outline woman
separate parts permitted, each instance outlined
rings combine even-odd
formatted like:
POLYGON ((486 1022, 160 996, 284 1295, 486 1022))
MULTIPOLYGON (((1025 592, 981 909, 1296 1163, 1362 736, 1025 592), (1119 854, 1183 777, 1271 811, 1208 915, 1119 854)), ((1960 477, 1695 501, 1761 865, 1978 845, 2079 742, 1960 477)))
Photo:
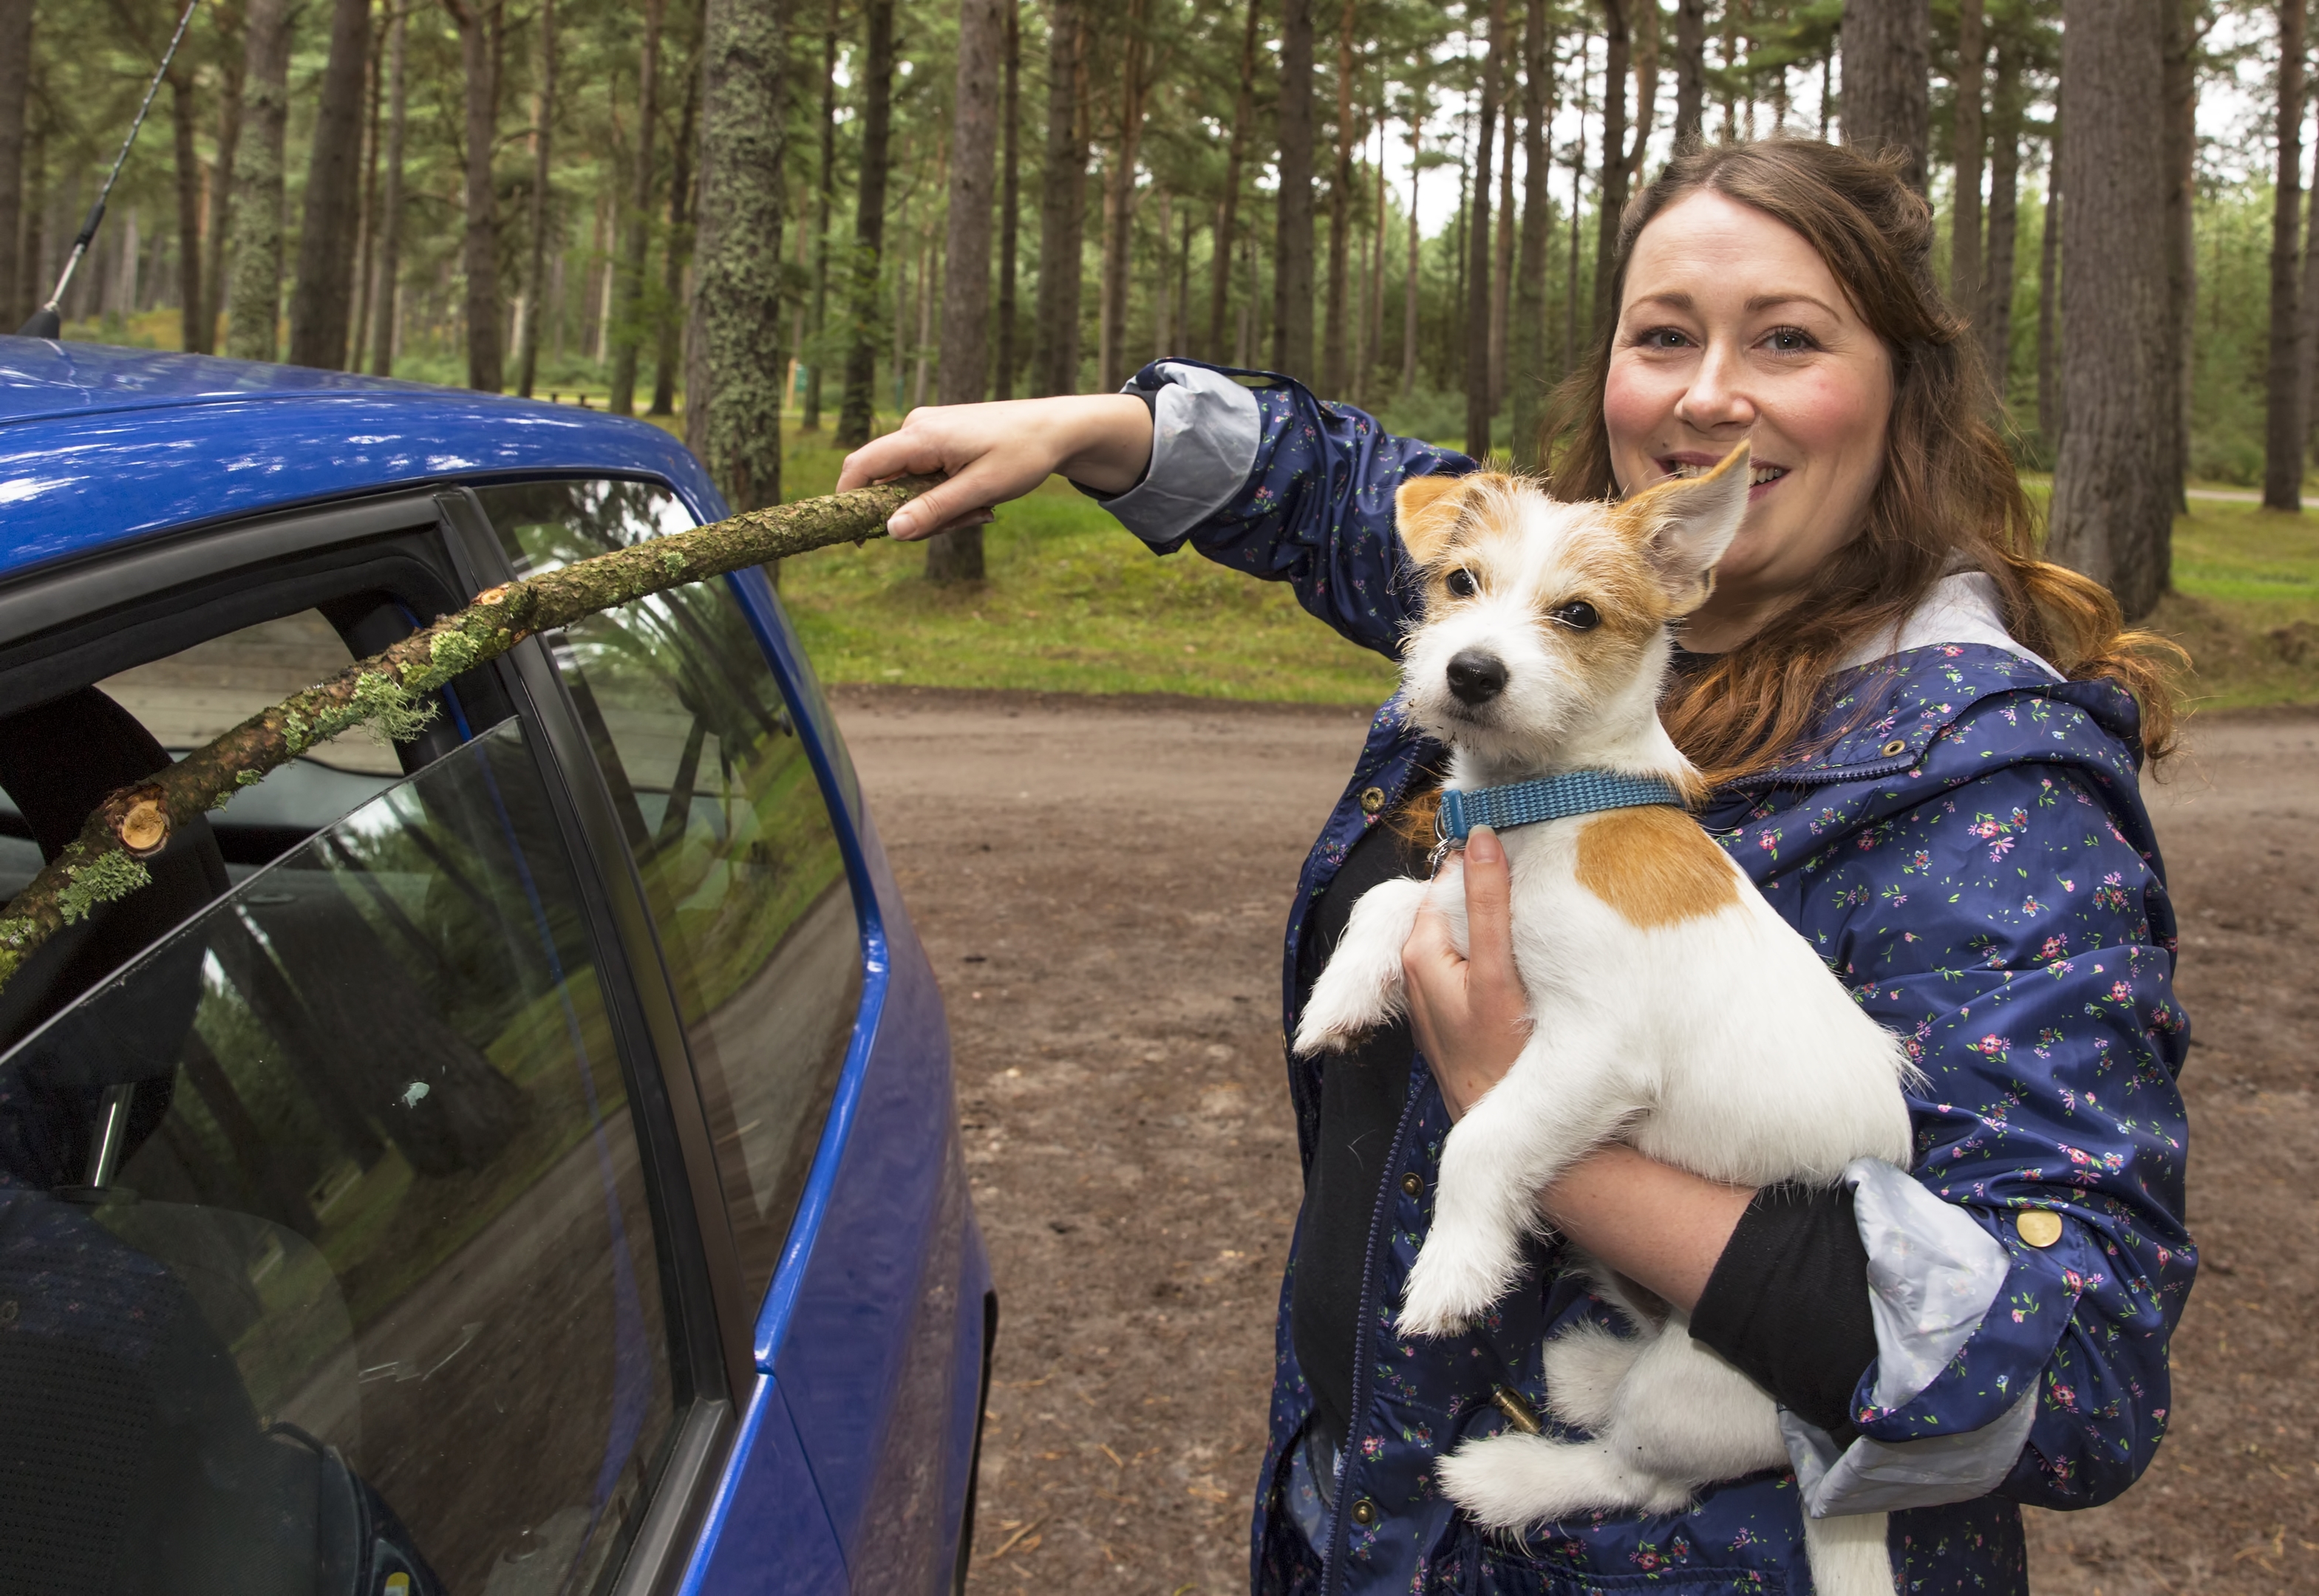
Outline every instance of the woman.
MULTIPOLYGON (((1260 1591, 1574 1591, 1630 1581, 1692 1591, 1806 1590, 1800 1512, 1884 1511, 1903 1591, 2026 1590, 2019 1503, 2084 1507, 2116 1496, 2147 1465, 2167 1418, 2166 1346, 2195 1269, 2183 1218, 2185 1022, 2170 998, 2174 925, 2135 776, 2171 726, 2167 681, 2098 587, 2031 557, 2030 509, 1987 417, 1995 408, 1972 341, 1933 284, 1929 210, 1885 165, 1822 144, 1781 141, 1684 152, 1628 209, 1613 287, 1618 322, 1564 392, 1551 482, 1563 497, 1614 496, 1752 444, 1757 484, 1711 599, 1684 627, 1664 717, 1717 790, 1700 819, 1922 1068, 1912 1173, 1881 1168, 1836 1193, 1730 1190, 1611 1147, 1541 1194, 1545 1232, 1523 1284, 1464 1338, 1399 1341, 1391 1316, 1418 1246, 1443 1136, 1520 1050, 1525 1026, 1508 942, 1503 850, 1478 831, 1464 858, 1475 921, 1470 963, 1430 924, 1405 950, 1413 1023, 1337 1063, 1291 1067, 1308 1184, 1283 1301, 1271 1443, 1254 1519, 1255 1583, 1260 1591), (1606 1517, 1538 1526, 1521 1542, 1485 1541, 1430 1483, 1432 1459, 1466 1437, 1552 1421, 1538 1348, 1581 1316, 1610 1321, 1562 1258, 1565 1236, 1692 1314, 1692 1331, 1778 1398, 1797 1470, 1721 1484, 1676 1518, 1606 1517)), ((1125 394, 923 410, 848 460, 844 485, 909 470, 953 474, 895 518, 898 536, 967 522, 1060 470, 1163 554, 1182 546, 1277 581, 1353 640, 1391 654, 1416 597, 1392 529, 1394 489, 1408 475, 1474 467, 1284 381, 1171 360, 1141 372, 1125 394)), ((1424 843, 1387 822, 1433 783, 1443 751, 1403 728, 1388 705, 1304 871, 1287 935, 1288 1026, 1360 889, 1423 866, 1424 843)))

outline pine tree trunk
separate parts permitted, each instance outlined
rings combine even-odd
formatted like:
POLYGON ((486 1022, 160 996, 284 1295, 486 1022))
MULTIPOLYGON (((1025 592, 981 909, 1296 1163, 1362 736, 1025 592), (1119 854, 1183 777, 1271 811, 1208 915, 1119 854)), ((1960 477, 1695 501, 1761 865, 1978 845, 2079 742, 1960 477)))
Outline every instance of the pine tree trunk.
POLYGON ((1626 164, 1627 193, 1631 194, 1640 187, 1656 115, 1661 61, 1661 21, 1655 3, 1638 7, 1633 45, 1633 68, 1637 95, 1632 139, 1626 164))
POLYGON ((827 305, 830 269, 830 234, 835 183, 836 64, 840 40, 841 0, 829 0, 823 39, 818 161, 816 196, 812 299, 809 329, 809 360, 802 403, 801 431, 817 431, 820 426, 827 351, 827 305))
POLYGON ((1403 401, 1414 395, 1419 372, 1420 309, 1421 257, 1419 200, 1420 160, 1423 124, 1428 112, 1421 84, 1412 85, 1412 93, 1417 101, 1410 121, 1411 154, 1406 264, 1403 288, 1403 349, 1399 392, 1403 401))
POLYGON ((1248 0, 1238 92, 1226 157, 1225 179, 1212 262, 1208 334, 1204 352, 1211 361, 1223 362, 1230 302, 1230 271, 1239 236, 1239 212, 1242 185, 1242 168, 1255 119, 1254 85, 1261 0, 1248 0))
MULTIPOLYGON (((701 189, 693 311, 701 352, 702 382, 687 385, 688 411, 703 417, 707 464, 735 513, 778 505, 781 500, 781 407, 787 371, 782 324, 781 246, 784 215, 784 122, 781 80, 783 7, 764 0, 708 0, 704 18, 699 152, 701 189)), ((884 9, 885 69, 890 72, 890 6, 884 9)), ((872 50, 878 49, 880 23, 871 22, 872 50)), ((882 191, 882 147, 877 185, 882 191)))
POLYGON ((844 448, 857 448, 871 437, 874 419, 877 357, 882 320, 879 284, 884 249, 884 210, 889 163, 892 80, 895 68, 894 0, 863 0, 862 12, 865 31, 864 98, 854 244, 849 303, 853 330, 835 442, 844 448))
POLYGON ((371 0, 333 0, 329 51, 318 96, 304 197, 296 277, 290 304, 289 365, 328 369, 344 368, 351 318, 358 185, 356 177, 361 151, 371 0))
POLYGON ((2055 471, 2048 555, 2110 587, 2129 620, 2148 614, 2168 585, 2173 504, 2167 480, 2174 394, 2167 314, 2167 255, 2162 227, 2165 129, 2152 109, 2163 104, 2162 13, 2160 0, 2065 0, 2062 70, 2071 123, 2063 158, 2071 237, 2069 265, 2061 284, 2063 385, 2068 420, 2055 471))
POLYGON ((659 57, 666 0, 642 0, 643 32, 638 70, 638 107, 628 209, 622 230, 620 256, 617 268, 612 333, 613 357, 607 409, 618 415, 632 415, 640 349, 645 330, 641 312, 653 204, 659 57))
MULTIPOLYGON (((945 405, 978 402, 988 390, 988 364, 985 326, 988 305, 993 201, 999 114, 997 93, 1006 35, 1006 0, 961 0, 943 282, 938 402, 945 405)), ((985 573, 980 527, 931 537, 926 543, 925 576, 936 583, 981 581, 985 573)))
POLYGON ((1518 31, 1509 41, 1508 67, 1502 93, 1500 175, 1493 247, 1490 338, 1491 402, 1493 416, 1503 404, 1506 392, 1509 328, 1511 309, 1512 278, 1519 224, 1514 186, 1515 151, 1519 137, 1519 122, 1515 101, 1512 66, 1519 56, 1518 31))
POLYGON ((1593 297, 1593 320, 1598 329, 1608 325, 1617 308, 1611 304, 1618 230, 1627 198, 1626 82, 1630 65, 1628 7, 1635 0, 1602 0, 1606 28, 1606 60, 1602 112, 1601 179, 1596 255, 1593 297))
POLYGON ((525 398, 532 396, 537 370, 541 327, 546 304, 545 288, 551 163, 551 140, 557 69, 555 0, 541 0, 538 47, 538 84, 534 105, 533 170, 528 203, 528 261, 525 278, 526 302, 519 347, 517 392, 525 398))
POLYGON ((1677 146, 1702 138, 1705 79, 1704 48, 1706 32, 1704 0, 1676 0, 1675 16, 1676 43, 1676 99, 1674 133, 1677 146))
POLYGON ((386 160, 377 228, 377 264, 374 269, 375 296, 370 356, 371 374, 383 377, 392 374, 395 308, 398 296, 408 82, 405 74, 408 2, 394 6, 388 37, 386 160))
POLYGON ((1908 157, 1908 177, 1922 192, 1926 182, 1930 122, 1930 0, 1845 0, 1841 30, 1843 65, 1843 131, 1845 142, 1873 154, 1899 149, 1908 157))
MULTIPOLYGON (((176 195, 181 349, 197 349, 204 299, 202 282, 201 198, 202 170, 197 150, 197 89, 192 72, 174 66, 170 73, 173 148, 176 195)), ((0 330, 13 330, 18 323, 10 274, 15 267, 16 224, 11 214, 5 141, 9 131, 5 86, 0 82, 0 330)), ((0 79, 6 75, 6 43, 0 41, 0 79)), ((6 27, 5 16, 0 16, 0 31, 6 27)))
POLYGON ((2022 53, 2018 34, 2008 27, 1996 40, 1991 129, 1991 169, 1987 253, 1980 323, 1984 357, 2001 401, 2009 404, 2012 311, 2017 260, 2019 173, 2023 106, 2021 77, 2022 53))
POLYGON ((2300 305, 2299 239, 2305 25, 2305 0, 2278 0, 2276 105, 2277 160, 2270 257, 2263 504, 2269 509, 2300 513, 2305 428, 2302 410, 2304 326, 2300 305))
POLYGON ((1172 353, 1170 318, 1172 286, 1169 269, 1172 238, 1172 194, 1167 187, 1157 185, 1154 234, 1156 244, 1156 266, 1153 296, 1153 360, 1160 359, 1172 353))
POLYGON ((231 233, 233 194, 242 120, 245 53, 236 46, 246 34, 246 21, 237 13, 220 10, 217 14, 221 73, 218 126, 215 137, 203 272, 203 301, 198 342, 188 346, 190 352, 211 353, 217 347, 218 324, 225 313, 230 290, 225 269, 231 233))
POLYGON ((244 26, 244 95, 248 129, 238 151, 233 189, 232 226, 235 243, 226 354, 234 358, 271 362, 278 356, 277 327, 283 265, 284 149, 286 122, 289 15, 286 0, 250 0, 244 26))
POLYGON ((1031 388, 1034 396, 1071 394, 1078 391, 1078 342, 1087 149, 1078 127, 1078 84, 1082 27, 1081 0, 1053 0, 1048 67, 1049 86, 1042 198, 1041 242, 1034 347, 1031 388))
MULTIPOLYGON (((13 333, 37 306, 29 280, 37 275, 37 262, 20 261, 19 241, 23 228, 25 185, 26 125, 30 95, 34 0, 0 0, 0 334, 13 333)), ((177 109, 180 117, 190 113, 190 106, 177 109)), ((181 152, 190 143, 180 134, 181 152)))
POLYGON ((1489 0, 1486 52, 1482 67, 1466 232, 1465 338, 1466 453, 1479 461, 1490 451, 1493 417, 1490 374, 1491 267, 1491 187, 1500 83, 1503 74, 1507 0, 1489 0))
POLYGON ((1330 197, 1331 239, 1321 358, 1322 391, 1333 397, 1343 397, 1348 387, 1347 318, 1349 248, 1351 214, 1355 0, 1345 0, 1338 30, 1336 140, 1330 197))
POLYGON ((1537 470, 1543 459, 1539 429, 1548 383, 1545 286, 1550 270, 1551 160, 1548 137, 1555 113, 1550 0, 1528 0, 1524 46, 1524 195, 1520 225, 1520 245, 1518 297, 1514 312, 1509 379, 1511 398, 1511 446, 1516 469, 1537 470))
MULTIPOLYGON (((696 134, 700 76, 696 62, 689 65, 684 76, 685 88, 672 158, 663 259, 663 292, 661 309, 654 320, 656 345, 654 390, 648 415, 672 415, 681 362, 683 283, 692 245, 696 134)), ((782 401, 786 402, 790 376, 785 361, 781 377, 782 401)))
POLYGON ((1116 146, 1106 180, 1105 214, 1107 230, 1104 253, 1099 328, 1099 387, 1104 392, 1117 390, 1125 379, 1124 354, 1136 197, 1136 170, 1144 119, 1146 43, 1144 34, 1148 0, 1130 0, 1123 23, 1120 108, 1116 146))
POLYGON ((1387 110, 1384 98, 1385 86, 1380 82, 1378 102, 1372 109, 1379 142, 1375 170, 1373 203, 1374 231, 1370 243, 1362 358, 1357 372, 1356 392, 1364 407, 1373 406, 1377 372, 1381 365, 1385 320, 1385 257, 1389 246, 1385 155, 1387 110))
POLYGON ((2059 453, 2064 419, 2055 364, 2055 336, 2058 319, 2058 276, 2063 198, 2060 179, 2062 136, 2058 112, 2048 158, 2047 185, 2040 241, 2038 313, 2035 338, 2037 424, 2050 456, 2059 453))
POLYGON ((1969 319, 1980 313, 1982 278, 1981 198, 1985 144, 1983 113, 1985 42, 1982 0, 1958 0, 1958 70, 1953 121, 1953 156, 1955 176, 1951 220, 1952 233, 1950 300, 1969 319))
POLYGON ((1283 0, 1282 50, 1277 116, 1278 131, 1277 239, 1275 255, 1273 367, 1308 383, 1315 378, 1313 322, 1314 257, 1313 79, 1314 42, 1309 0, 1283 0))
MULTIPOLYGON (((2301 408, 2307 429, 2319 419, 2319 386, 2314 386, 2314 369, 2319 367, 2319 250, 2313 247, 2319 242, 2319 203, 2309 208, 2305 222, 2304 265, 2305 274, 2301 287, 2302 344, 2301 408)), ((2319 127, 2314 127, 2312 143, 2319 143, 2319 127)), ((2314 104, 2314 115, 2319 115, 2319 104, 2314 104)), ((2306 449, 2312 440, 2306 436, 2306 449)))
POLYGON ((378 177, 384 26, 382 23, 377 36, 367 43, 362 193, 355 250, 356 283, 347 370, 360 372, 364 367, 373 283, 374 239, 377 223, 378 177))
POLYGON ((2198 36, 2193 26, 2188 0, 2163 0, 2163 71, 2165 103, 2166 211, 2170 384, 2174 400, 2169 453, 2170 497, 2178 513, 2188 513, 2187 485, 2189 463, 2191 381, 2193 366, 2193 307, 2196 294, 2195 227, 2198 36))
POLYGON ((444 0, 459 29, 465 83, 465 207, 462 257, 465 275, 465 312, 468 386, 497 393, 503 389, 498 252, 497 198, 493 170, 498 116, 498 41, 502 24, 502 0, 444 0))
POLYGON ((1001 102, 1000 211, 1000 259, 996 315, 996 345, 991 397, 1002 401, 1011 398, 1019 359, 1017 342, 1018 244, 1020 226, 1020 48, 1019 0, 1004 0, 1004 64, 1001 102))

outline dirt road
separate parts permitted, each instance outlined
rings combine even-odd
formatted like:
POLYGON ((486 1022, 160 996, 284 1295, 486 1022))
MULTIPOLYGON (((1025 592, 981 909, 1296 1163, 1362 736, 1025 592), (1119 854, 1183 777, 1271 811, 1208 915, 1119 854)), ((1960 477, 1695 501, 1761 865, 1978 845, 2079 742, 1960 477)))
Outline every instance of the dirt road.
MULTIPOLYGON (((1275 1296, 1300 1188, 1278 1036, 1280 930, 1298 863, 1358 748, 1366 717, 1353 711, 1192 702, 857 690, 836 695, 862 779, 950 1002, 969 1161, 1002 1294, 1003 1319, 983 1477, 976 1591, 1228 1592, 1245 1589, 1247 1502, 1262 1444, 1275 1296)), ((2319 1365, 2305 1330, 2319 1308, 2318 908, 2310 882, 2319 854, 2319 716, 2207 722, 2179 778, 2152 790, 2185 932, 2179 989, 2197 1032, 2186 1084, 2193 1121, 2193 1216, 2208 1263, 2175 1345, 2175 1429, 2150 1477, 2116 1505, 2078 1515, 2032 1514, 2034 1588, 2088 1596, 2319 1589, 2319 1365)))

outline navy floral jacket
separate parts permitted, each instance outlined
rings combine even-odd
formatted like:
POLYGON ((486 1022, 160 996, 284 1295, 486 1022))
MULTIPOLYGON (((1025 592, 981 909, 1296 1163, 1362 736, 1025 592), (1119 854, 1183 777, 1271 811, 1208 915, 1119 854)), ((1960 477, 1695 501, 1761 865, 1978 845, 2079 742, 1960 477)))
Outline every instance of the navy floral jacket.
MULTIPOLYGON (((1876 1019, 1903 1037, 1929 1084, 1912 1096, 1917 1183, 1990 1237, 1994 1290, 1914 1391, 1884 1406, 1875 1367, 1857 1389, 1854 1444, 1942 1483, 1888 1494, 1890 1546, 1904 1592, 2026 1591, 2018 1503, 2079 1508, 2115 1498, 2147 1466, 2168 1420, 2167 1346, 2196 1269, 2184 1217, 2185 1115, 2176 1085, 2188 1036, 2171 989, 2176 933, 2155 842, 2138 792, 2137 709, 2108 683, 2064 683, 2018 652, 1968 642, 1912 648, 1835 679, 1822 726, 1852 728, 1823 751, 1720 794, 1701 820, 1876 1019), (2015 1222, 2032 1208, 2062 1215, 2061 1235, 2015 1222)), ((1288 1456, 1311 1416, 1282 1298, 1270 1438, 1253 1520, 1253 1579, 1259 1592, 1562 1592, 1654 1588, 1694 1592, 1809 1591, 1796 1474, 1785 1470, 1719 1486, 1675 1518, 1605 1514, 1484 1542, 1432 1481, 1436 1456, 1506 1422, 1492 1394, 1502 1382, 1544 1412, 1539 1347, 1577 1315, 1612 1321, 1548 1242, 1536 1243, 1527 1280, 1463 1339, 1404 1341, 1390 1330, 1403 1281, 1423 1239, 1448 1113, 1420 1059, 1372 1219, 1355 1412, 1323 1556, 1282 1509, 1288 1456)), ((1465 456, 1384 433, 1371 419, 1281 379, 1168 361, 1138 374, 1160 439, 1150 480, 1111 507, 1161 553, 1188 543, 1211 560, 1293 586, 1303 605, 1356 643, 1393 655, 1419 600, 1393 529, 1393 492, 1406 476, 1473 470, 1465 456)), ((1294 1032, 1298 947, 1312 906, 1362 832, 1391 810, 1415 771, 1442 752, 1403 727, 1388 703, 1304 867, 1287 928, 1285 1001, 1294 1032)), ((1291 1089, 1309 1165, 1323 1065, 1290 1059, 1291 1089)))

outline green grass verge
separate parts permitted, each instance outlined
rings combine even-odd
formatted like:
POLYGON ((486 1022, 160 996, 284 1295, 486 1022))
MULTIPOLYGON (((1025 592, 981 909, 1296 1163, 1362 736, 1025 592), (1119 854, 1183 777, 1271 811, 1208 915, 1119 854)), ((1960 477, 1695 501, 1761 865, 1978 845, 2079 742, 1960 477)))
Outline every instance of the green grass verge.
POLYGON ((2174 532, 2173 588, 2147 624, 2182 643, 2193 656, 2193 695, 2197 708, 2224 708, 2319 703, 2319 514, 2287 515, 2242 503, 2194 500, 2192 513, 2177 518, 2174 532))

